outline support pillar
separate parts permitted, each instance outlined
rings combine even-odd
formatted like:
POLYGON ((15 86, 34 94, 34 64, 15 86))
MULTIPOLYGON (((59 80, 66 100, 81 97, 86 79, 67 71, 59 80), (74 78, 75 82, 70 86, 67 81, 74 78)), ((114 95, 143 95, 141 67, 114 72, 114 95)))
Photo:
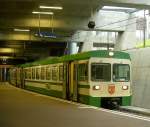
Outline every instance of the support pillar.
POLYGON ((71 54, 76 54, 78 51, 77 43, 75 42, 68 42, 68 53, 71 54))

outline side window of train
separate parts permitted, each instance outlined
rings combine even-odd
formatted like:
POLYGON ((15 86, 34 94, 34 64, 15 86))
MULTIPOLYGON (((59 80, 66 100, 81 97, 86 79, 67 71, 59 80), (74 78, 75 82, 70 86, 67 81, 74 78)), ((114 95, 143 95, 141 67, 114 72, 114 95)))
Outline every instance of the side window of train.
POLYGON ((53 81, 57 81, 57 77, 58 71, 57 70, 57 66, 53 66, 52 69, 52 79, 53 81))
POLYGON ((60 65, 59 68, 59 80, 62 81, 63 81, 64 73, 63 75, 64 70, 63 65, 60 65))
POLYGON ((45 80, 46 75, 46 71, 44 66, 42 67, 41 68, 41 80, 45 80))
POLYGON ((37 67, 36 70, 36 80, 39 80, 40 78, 40 67, 37 67))
POLYGON ((33 67, 32 70, 32 79, 35 79, 35 67, 33 67))
POLYGON ((24 69, 25 75, 25 79, 28 79, 28 69, 24 69))
POLYGON ((81 63, 83 64, 79 64, 78 67, 78 80, 81 81, 87 81, 88 79, 88 63, 81 63))
POLYGON ((52 67, 48 66, 46 68, 46 80, 51 80, 51 68, 52 67))
POLYGON ((32 73, 32 68, 29 68, 28 71, 28 79, 31 79, 32 73))
POLYGON ((25 72, 25 79, 28 79, 28 69, 26 67, 25 72))
POLYGON ((16 72, 17 76, 17 80, 19 77, 19 72, 17 68, 16 70, 17 74, 16 72))

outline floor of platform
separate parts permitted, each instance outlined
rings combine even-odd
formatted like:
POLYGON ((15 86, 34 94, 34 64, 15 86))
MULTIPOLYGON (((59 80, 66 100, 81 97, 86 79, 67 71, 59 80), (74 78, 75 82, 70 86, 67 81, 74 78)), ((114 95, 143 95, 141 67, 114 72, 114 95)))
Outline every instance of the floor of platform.
POLYGON ((1 85, 0 83, 0 127, 150 127, 150 118, 146 117, 140 117, 124 113, 115 112, 107 110, 94 108, 93 107, 89 107, 85 105, 73 104, 65 102, 38 94, 30 92, 20 89, 14 87, 10 85, 5 84, 1 85))
POLYGON ((150 116, 150 109, 140 108, 142 107, 128 106, 123 106, 119 108, 121 109, 119 110, 126 111, 136 113, 140 115, 140 114, 143 115, 150 116))

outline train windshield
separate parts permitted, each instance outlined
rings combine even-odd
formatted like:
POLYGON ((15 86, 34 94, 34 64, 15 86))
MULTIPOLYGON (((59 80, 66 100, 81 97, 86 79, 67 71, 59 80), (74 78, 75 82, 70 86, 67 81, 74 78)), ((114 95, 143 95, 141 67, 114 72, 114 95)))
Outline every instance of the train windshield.
POLYGON ((100 64, 102 63, 93 63, 91 66, 91 80, 94 81, 110 81, 111 79, 111 64, 104 63, 100 64))
POLYGON ((128 82, 130 79, 130 66, 126 64, 114 64, 113 67, 113 81, 118 82, 128 82))

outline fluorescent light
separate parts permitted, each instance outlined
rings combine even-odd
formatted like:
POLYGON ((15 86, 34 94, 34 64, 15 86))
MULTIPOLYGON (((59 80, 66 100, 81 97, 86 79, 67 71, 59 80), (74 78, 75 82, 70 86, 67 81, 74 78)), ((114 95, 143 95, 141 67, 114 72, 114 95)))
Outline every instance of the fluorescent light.
POLYGON ((8 56, 0 56, 0 59, 8 59, 10 57, 8 56))
POLYGON ((122 7, 110 6, 105 6, 101 9, 114 9, 127 10, 136 10, 136 8, 132 8, 122 7))
POLYGON ((14 49, 12 48, 0 48, 0 53, 14 53, 14 49))
POLYGON ((39 8, 44 9, 51 9, 62 10, 63 8, 64 7, 54 6, 39 6, 39 8))
POLYGON ((34 11, 31 13, 36 14, 41 14, 52 15, 55 13, 51 12, 42 12, 34 11))
POLYGON ((15 27, 14 31, 18 31, 25 32, 29 32, 31 30, 27 29, 16 29, 15 27))

